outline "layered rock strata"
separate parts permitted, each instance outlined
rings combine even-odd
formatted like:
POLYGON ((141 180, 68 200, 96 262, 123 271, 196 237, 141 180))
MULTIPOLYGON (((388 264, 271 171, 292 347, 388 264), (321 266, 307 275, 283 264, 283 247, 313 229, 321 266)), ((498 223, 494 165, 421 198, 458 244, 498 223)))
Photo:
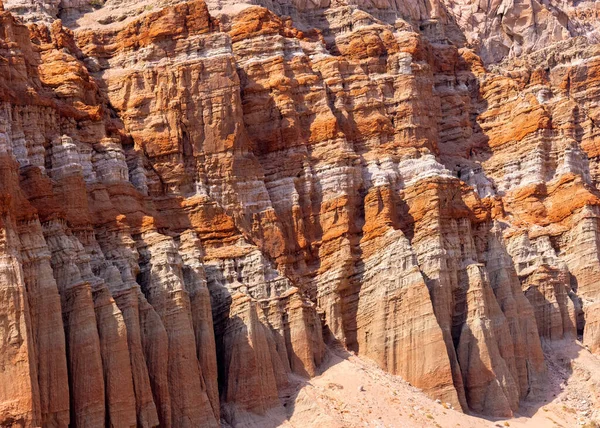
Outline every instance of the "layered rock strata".
POLYGON ((588 2, 499 3, 484 11, 468 2, 307 2, 261 1, 259 5, 196 1, 151 5, 109 1, 102 5, 95 2, 8 2, 0 15, 0 195, 1 320, 0 426, 97 426, 188 427, 250 424, 251 414, 286 414, 281 400, 298 381, 318 374, 328 344, 338 344, 461 410, 508 418, 542 389, 547 375, 541 342, 581 337, 594 353, 600 349, 598 138, 596 8, 588 2))

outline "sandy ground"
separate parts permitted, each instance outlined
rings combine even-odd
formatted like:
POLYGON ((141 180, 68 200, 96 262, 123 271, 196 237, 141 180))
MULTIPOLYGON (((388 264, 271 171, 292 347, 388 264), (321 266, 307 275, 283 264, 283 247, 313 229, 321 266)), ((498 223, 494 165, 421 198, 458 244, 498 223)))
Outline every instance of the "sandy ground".
POLYGON ((507 420, 495 420, 469 415, 450 409, 447 405, 430 399, 419 390, 398 377, 385 373, 370 362, 338 350, 331 350, 321 375, 306 381, 297 378, 298 385, 290 390, 288 396, 284 397, 285 411, 275 412, 260 418, 249 416, 237 422, 236 426, 258 428, 283 427, 305 428, 370 427, 374 428, 417 427, 526 427, 534 428, 557 427, 595 427, 595 420, 600 421, 599 391, 600 381, 600 359, 590 353, 577 342, 556 342, 544 345, 548 361, 549 381, 537 399, 523 402, 520 413, 507 420))

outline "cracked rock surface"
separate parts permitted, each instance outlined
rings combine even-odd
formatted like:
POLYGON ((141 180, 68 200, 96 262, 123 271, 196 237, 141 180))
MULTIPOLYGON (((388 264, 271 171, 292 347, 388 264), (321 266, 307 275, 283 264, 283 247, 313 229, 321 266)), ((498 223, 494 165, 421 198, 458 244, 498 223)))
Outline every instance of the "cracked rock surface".
POLYGON ((298 386, 321 373, 334 347, 399 377, 450 408, 495 417, 513 417, 529 401, 542 397, 549 381, 548 357, 556 345, 580 341, 593 353, 600 354, 600 44, 600 7, 595 2, 565 0, 476 2, 469 0, 325 0, 185 1, 8 0, 0 4, 0 427, 177 427, 260 426, 263 415, 290 424, 290 396, 306 403, 310 388, 298 396, 298 386))

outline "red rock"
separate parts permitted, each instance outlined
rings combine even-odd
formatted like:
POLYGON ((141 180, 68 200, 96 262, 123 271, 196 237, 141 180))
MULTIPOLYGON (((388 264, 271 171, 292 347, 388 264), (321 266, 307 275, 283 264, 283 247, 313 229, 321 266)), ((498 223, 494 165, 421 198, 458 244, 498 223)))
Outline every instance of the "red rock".
POLYGON ((111 1, 91 12, 86 2, 40 3, 35 0, 9 0, 0 15, 0 242, 5 294, 0 310, 11 321, 1 334, 10 339, 0 353, 6 379, 17 379, 0 397, 0 425, 185 427, 252 424, 255 416, 287 415, 281 402, 300 381, 319 374, 329 345, 338 344, 457 408, 495 416, 511 417, 522 400, 540 394, 547 374, 540 341, 572 340, 579 334, 594 353, 600 349, 600 296, 598 158, 598 47, 593 42, 598 20, 589 3, 510 4, 484 11, 477 4, 451 1, 273 2, 264 7, 200 0, 143 8, 111 1))

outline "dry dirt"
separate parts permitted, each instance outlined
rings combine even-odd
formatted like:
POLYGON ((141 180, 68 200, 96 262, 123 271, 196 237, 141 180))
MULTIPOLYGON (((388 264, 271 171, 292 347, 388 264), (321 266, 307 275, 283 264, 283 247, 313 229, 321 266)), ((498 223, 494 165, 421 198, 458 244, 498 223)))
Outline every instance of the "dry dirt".
POLYGON ((240 422, 236 426, 263 428, 272 427, 332 428, 341 427, 369 427, 375 428, 410 427, 524 427, 595 427, 595 421, 600 421, 600 412, 598 386, 600 382, 600 361, 577 342, 564 342, 544 343, 544 349, 548 363, 549 381, 544 390, 536 399, 523 402, 520 413, 513 418, 504 420, 485 418, 464 414, 450 408, 444 403, 433 401, 416 388, 399 378, 382 371, 371 362, 337 349, 330 349, 328 358, 324 365, 322 374, 307 381, 298 379, 298 383, 285 399, 285 410, 275 411, 262 418, 250 417, 240 422))

